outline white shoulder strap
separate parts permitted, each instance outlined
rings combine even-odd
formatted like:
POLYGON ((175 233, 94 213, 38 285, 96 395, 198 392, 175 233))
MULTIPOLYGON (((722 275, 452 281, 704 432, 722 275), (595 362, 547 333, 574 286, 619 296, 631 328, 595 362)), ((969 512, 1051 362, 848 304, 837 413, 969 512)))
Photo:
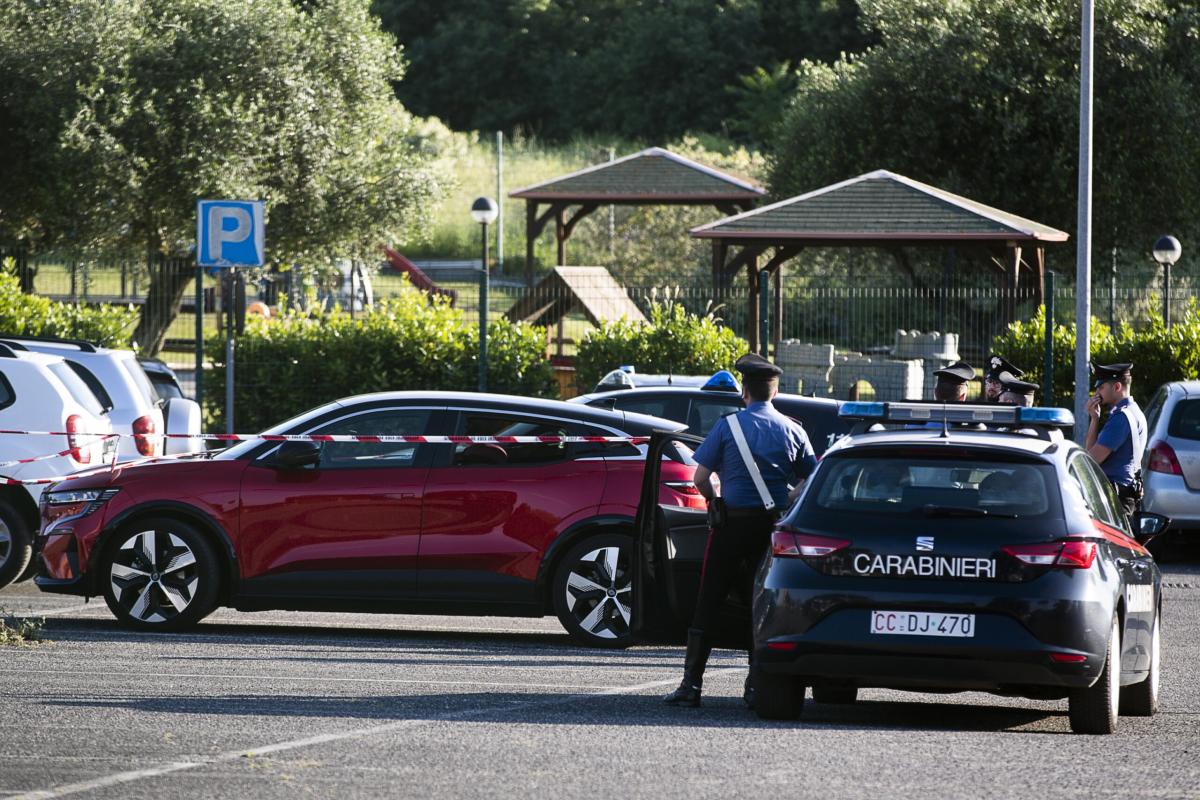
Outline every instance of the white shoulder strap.
POLYGON ((766 510, 774 510, 775 503, 763 480, 761 473, 751 453, 735 413, 725 416, 739 452, 744 462, 766 510))

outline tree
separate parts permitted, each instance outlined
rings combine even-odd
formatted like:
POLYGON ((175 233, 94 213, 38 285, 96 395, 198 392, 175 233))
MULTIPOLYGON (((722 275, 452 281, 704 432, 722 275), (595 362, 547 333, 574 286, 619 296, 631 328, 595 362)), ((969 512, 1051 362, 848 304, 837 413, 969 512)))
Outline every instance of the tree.
MULTIPOLYGON (((66 247, 179 256, 193 244, 197 198, 254 198, 266 201, 269 260, 279 266, 365 256, 380 245, 410 236, 439 183, 417 151, 411 117, 395 99, 391 85, 404 74, 398 50, 368 11, 367 0, 312 0, 299 7, 288 0, 263 0, 250 4, 200 0, 25 0, 0 5, 0 133, 11 145, 1 157, 7 190, 0 198, 0 238, 23 240, 41 248, 66 247)), ((151 352, 158 349, 192 274, 185 266, 155 270, 135 341, 151 352)))
MULTIPOLYGON (((1079 3, 1054 0, 861 0, 862 24, 877 33, 881 43, 859 56, 845 56, 832 65, 805 62, 798 70, 799 85, 780 130, 771 164, 771 188, 777 197, 789 196, 875 169, 886 168, 1068 231, 1075 228, 1078 122, 1079 3)), ((1193 179, 1200 167, 1200 144, 1193 133, 1200 123, 1200 83, 1197 79, 1197 16, 1190 0, 1096 0, 1094 179, 1094 241, 1097 252, 1116 245, 1143 255, 1159 232, 1171 230, 1193 239, 1200 230, 1200 184, 1193 179)))

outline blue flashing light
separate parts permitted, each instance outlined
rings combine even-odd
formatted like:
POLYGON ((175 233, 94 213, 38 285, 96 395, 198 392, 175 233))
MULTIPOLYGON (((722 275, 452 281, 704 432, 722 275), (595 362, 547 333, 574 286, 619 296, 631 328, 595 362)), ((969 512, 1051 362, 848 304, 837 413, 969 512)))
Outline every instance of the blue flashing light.
POLYGON ((1066 427, 1075 425, 1075 421, 1073 413, 1067 409, 1047 407, 1022 407, 1017 409, 1017 419, 1021 422, 1047 424, 1066 427))
POLYGON ((882 419, 885 415, 885 403, 879 402, 848 401, 842 404, 839 409, 839 417, 864 418, 873 418, 882 419))
POLYGON ((728 370, 720 370, 713 375, 701 388, 704 390, 717 391, 741 392, 741 388, 735 377, 728 370))

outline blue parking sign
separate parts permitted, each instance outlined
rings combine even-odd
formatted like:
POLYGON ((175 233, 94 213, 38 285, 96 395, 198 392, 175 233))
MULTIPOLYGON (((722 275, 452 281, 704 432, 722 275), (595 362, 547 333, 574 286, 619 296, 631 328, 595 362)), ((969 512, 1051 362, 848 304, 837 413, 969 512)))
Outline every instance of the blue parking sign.
POLYGON ((197 264, 202 267, 220 267, 263 266, 265 253, 264 248, 265 231, 264 218, 264 205, 262 201, 228 201, 200 200, 197 204, 197 264))

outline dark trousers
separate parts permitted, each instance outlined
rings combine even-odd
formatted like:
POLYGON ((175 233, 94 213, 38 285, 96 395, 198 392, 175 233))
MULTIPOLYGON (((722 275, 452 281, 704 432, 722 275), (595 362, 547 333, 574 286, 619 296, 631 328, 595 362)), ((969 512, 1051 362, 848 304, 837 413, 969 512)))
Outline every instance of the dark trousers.
POLYGON ((1137 485, 1130 485, 1115 483, 1114 481, 1113 485, 1121 505, 1125 512, 1131 519, 1138 507, 1142 496, 1137 485))
POLYGON ((770 541, 770 536, 776 518, 774 513, 763 510, 729 509, 726 524, 710 529, 705 555, 697 604, 691 628, 701 631, 711 631, 730 591, 739 580, 746 582, 747 598, 755 573, 770 541))

